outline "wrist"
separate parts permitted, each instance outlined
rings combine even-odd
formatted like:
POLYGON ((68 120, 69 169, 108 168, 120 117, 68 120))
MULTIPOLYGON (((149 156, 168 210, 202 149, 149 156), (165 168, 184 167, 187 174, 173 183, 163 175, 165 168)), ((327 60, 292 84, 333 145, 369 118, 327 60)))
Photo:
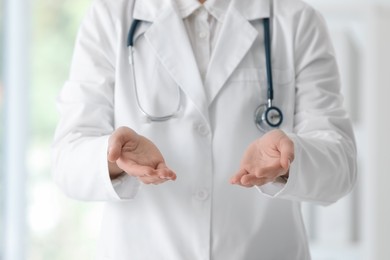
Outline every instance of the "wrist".
POLYGON ((112 162, 108 161, 108 165, 109 175, 111 180, 118 178, 120 176, 125 173, 122 169, 118 167, 118 165, 114 162, 112 162))

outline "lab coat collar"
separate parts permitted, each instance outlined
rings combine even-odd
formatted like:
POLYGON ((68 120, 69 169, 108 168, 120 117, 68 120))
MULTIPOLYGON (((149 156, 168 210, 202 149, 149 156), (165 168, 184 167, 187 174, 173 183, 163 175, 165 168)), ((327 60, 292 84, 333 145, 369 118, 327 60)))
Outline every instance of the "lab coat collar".
POLYGON ((134 11, 134 19, 151 22, 144 27, 144 34, 148 42, 163 65, 183 91, 192 101, 207 121, 209 121, 208 108, 223 86, 249 50, 258 35, 257 31, 248 20, 265 18, 270 16, 270 0, 207 0, 204 5, 206 9, 218 19, 222 19, 223 23, 218 41, 211 59, 204 83, 201 77, 184 24, 182 20, 187 11, 199 4, 198 0, 137 0, 134 11))
MULTIPOLYGON (((204 4, 205 8, 217 18, 218 20, 223 21, 226 13, 231 4, 246 20, 253 20, 270 17, 270 10, 271 0, 207 0, 204 4)), ((198 0, 137 0, 135 3, 133 17, 140 20, 152 22, 160 15, 167 6, 176 5, 182 19, 187 16, 195 9, 201 5, 198 0)))
MULTIPOLYGON (((252 25, 234 6, 230 6, 226 13, 226 18, 222 25, 219 37, 210 61, 205 80, 205 86, 210 106, 229 78, 239 65, 254 43, 259 34, 257 30, 252 25)), ((247 0, 240 0, 245 2, 247 0)))
MULTIPOLYGON (((208 100, 203 85, 202 79, 200 75, 190 41, 189 39, 177 5, 173 2, 164 6, 157 17, 150 23, 141 23, 149 25, 139 30, 144 29, 144 36, 150 45, 152 53, 154 53, 169 74, 185 94, 191 99, 206 121, 209 122, 208 107, 208 100)), ((136 3, 142 3, 149 1, 139 1, 136 3)))
POLYGON ((204 4, 206 9, 215 16, 216 16, 219 21, 224 21, 225 15, 230 6, 235 9, 242 15, 241 16, 248 20, 254 20, 264 18, 270 16, 270 0, 207 0, 204 4))

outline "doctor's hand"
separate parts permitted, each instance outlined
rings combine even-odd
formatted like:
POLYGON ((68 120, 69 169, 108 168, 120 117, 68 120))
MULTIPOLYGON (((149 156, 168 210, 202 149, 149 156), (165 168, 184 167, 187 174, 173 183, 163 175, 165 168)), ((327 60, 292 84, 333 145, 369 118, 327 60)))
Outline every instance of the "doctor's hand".
POLYGON ((160 184, 168 180, 176 180, 176 174, 166 166, 163 156, 157 147, 148 139, 138 134, 130 128, 124 127, 120 127, 112 133, 109 139, 108 155, 109 169, 111 180, 119 176, 125 172, 129 175, 137 177, 142 182, 146 184, 160 184))
POLYGON ((270 182, 274 182, 277 178, 282 177, 287 178, 289 170, 290 164, 294 159, 294 144, 290 138, 281 130, 274 130, 265 134, 265 135, 251 143, 245 152, 241 162, 239 171, 230 179, 231 184, 235 184, 247 187, 260 186, 270 182))

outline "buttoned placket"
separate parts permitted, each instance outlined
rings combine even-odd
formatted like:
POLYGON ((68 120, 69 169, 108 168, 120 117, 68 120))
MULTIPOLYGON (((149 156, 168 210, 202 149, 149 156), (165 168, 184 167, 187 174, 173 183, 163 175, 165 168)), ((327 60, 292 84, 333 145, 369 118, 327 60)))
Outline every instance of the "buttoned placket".
MULTIPOLYGON (((208 67, 210 59, 211 51, 211 43, 210 39, 211 33, 209 21, 209 14, 206 9, 202 6, 195 11, 193 15, 194 20, 193 21, 192 41, 194 54, 197 62, 199 71, 204 82, 208 67)), ((197 189, 194 195, 194 198, 200 201, 208 200, 208 195, 210 191, 207 187, 203 187, 198 189, 197 189)), ((196 126, 198 132, 202 137, 207 137, 210 132, 208 126, 202 123, 196 126)))
POLYGON ((194 34, 192 38, 193 49, 198 66, 199 71, 201 75, 203 81, 204 81, 210 59, 211 46, 210 45, 210 26, 208 20, 209 13, 206 11, 204 7, 200 7, 195 11, 194 16, 194 34))
MULTIPOLYGON (((199 244, 199 254, 198 259, 210 260, 211 235, 210 237, 211 228, 212 184, 213 180, 212 169, 212 158, 211 131, 209 123, 200 118, 194 122, 194 129, 199 138, 199 143, 203 148, 202 154, 204 157, 202 168, 203 168, 193 183, 193 187, 191 191, 192 203, 199 234, 202 238, 199 244)), ((209 22, 210 16, 204 6, 200 6, 191 14, 185 18, 185 24, 191 43, 194 55, 202 81, 204 83, 211 56, 211 31, 212 29, 209 22)))

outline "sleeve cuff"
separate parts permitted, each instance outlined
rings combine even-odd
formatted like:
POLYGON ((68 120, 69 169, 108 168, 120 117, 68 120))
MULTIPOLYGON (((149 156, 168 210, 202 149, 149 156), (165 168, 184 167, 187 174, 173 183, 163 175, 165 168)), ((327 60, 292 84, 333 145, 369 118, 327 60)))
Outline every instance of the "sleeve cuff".
POLYGON ((135 197, 138 192, 140 185, 140 183, 137 178, 129 176, 126 173, 113 180, 111 180, 111 185, 120 200, 129 200, 135 198, 135 197))

